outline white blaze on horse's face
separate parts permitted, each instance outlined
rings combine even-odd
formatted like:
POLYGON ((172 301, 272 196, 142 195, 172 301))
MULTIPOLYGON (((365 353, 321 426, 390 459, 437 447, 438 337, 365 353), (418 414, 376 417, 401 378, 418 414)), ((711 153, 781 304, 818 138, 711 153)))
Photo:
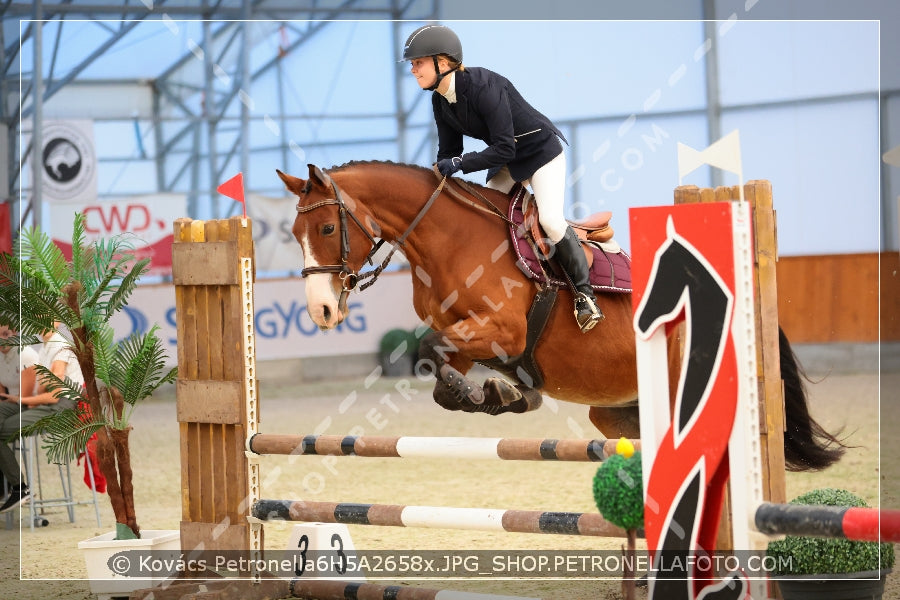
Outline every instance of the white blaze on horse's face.
MULTIPOLYGON (((307 310, 313 322, 322 330, 332 329, 344 320, 347 315, 341 310, 339 304, 342 287, 339 277, 332 273, 316 273, 305 276, 305 291, 307 303, 307 310)), ((321 266, 315 259, 307 237, 304 235, 300 241, 304 258, 304 268, 321 266)))
MULTIPOLYGON (((310 165, 310 180, 305 180, 284 173, 276 169, 278 175, 285 185, 286 189, 298 198, 297 213, 292 229, 292 233, 302 249, 305 270, 317 267, 327 267, 332 268, 337 264, 334 259, 330 261, 314 255, 312 242, 321 243, 319 238, 339 240, 340 232, 333 221, 320 221, 329 218, 327 214, 319 213, 314 217, 312 211, 320 205, 306 203, 307 208, 300 208, 304 201, 314 190, 318 193, 327 191, 326 177, 317 167, 310 165)), ((342 305, 342 282, 336 273, 324 272, 305 274, 305 292, 307 303, 307 310, 314 323, 321 329, 332 329, 344 320, 348 311, 345 304, 346 294, 342 305)))

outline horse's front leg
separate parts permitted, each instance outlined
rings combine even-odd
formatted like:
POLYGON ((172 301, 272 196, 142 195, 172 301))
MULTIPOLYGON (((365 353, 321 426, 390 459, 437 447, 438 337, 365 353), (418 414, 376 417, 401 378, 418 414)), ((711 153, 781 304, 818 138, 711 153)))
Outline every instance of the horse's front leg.
POLYGON ((521 413, 537 408, 542 401, 540 391, 523 388, 519 389, 497 379, 490 379, 482 386, 466 376, 474 361, 500 355, 508 355, 509 351, 520 352, 519 342, 509 329, 504 330, 497 327, 486 328, 484 320, 473 318, 472 323, 462 320, 449 328, 432 332, 423 338, 420 345, 420 356, 432 369, 437 381, 434 392, 434 400, 445 409, 469 412, 482 412, 495 415, 507 412, 521 413))
POLYGON ((473 360, 461 352, 459 335, 448 329, 434 331, 423 337, 420 343, 419 356, 425 367, 431 370, 437 381, 434 392, 434 399, 441 406, 449 410, 462 410, 468 412, 473 412, 484 403, 484 392, 482 386, 465 376, 473 364, 473 360))

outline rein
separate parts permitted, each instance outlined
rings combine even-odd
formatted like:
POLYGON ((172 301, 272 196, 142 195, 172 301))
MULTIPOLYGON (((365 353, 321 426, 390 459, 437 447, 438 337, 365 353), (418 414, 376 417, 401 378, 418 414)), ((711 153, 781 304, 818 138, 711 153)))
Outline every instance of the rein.
MULTIPOLYGON (((467 182, 460 179, 451 179, 455 184, 474 197, 479 199, 484 205, 477 204, 449 186, 446 191, 454 199, 475 209, 500 218, 508 224, 514 226, 515 224, 495 205, 476 189, 467 182)), ((439 172, 435 169, 435 175, 440 178, 439 172)))
MULTIPOLYGON (((405 242, 409 235, 422 219, 431 207, 444 188, 447 178, 443 177, 435 190, 400 237, 392 243, 392 248, 379 266, 372 270, 360 275, 358 279, 366 279, 371 277, 371 281, 369 281, 360 286, 360 291, 364 290, 369 286, 373 285, 378 276, 387 267, 393 255, 405 242)), ((381 240, 370 252, 366 259, 371 263, 371 258, 377 251, 381 244, 385 240, 381 240)))

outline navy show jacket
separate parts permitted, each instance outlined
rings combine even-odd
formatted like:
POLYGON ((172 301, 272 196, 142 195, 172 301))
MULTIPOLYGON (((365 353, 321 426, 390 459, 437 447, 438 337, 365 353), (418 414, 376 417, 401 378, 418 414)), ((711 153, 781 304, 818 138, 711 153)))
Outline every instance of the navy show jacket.
POLYGON ((564 137, 548 118, 530 105, 506 78, 487 69, 476 67, 467 67, 455 73, 456 102, 452 105, 438 92, 433 92, 432 101, 438 136, 438 160, 462 155, 461 170, 466 173, 488 169, 488 181, 506 164, 513 179, 520 181, 530 178, 532 174, 563 151, 559 139, 564 137), (481 151, 463 154, 463 135, 484 141, 488 147, 481 151))

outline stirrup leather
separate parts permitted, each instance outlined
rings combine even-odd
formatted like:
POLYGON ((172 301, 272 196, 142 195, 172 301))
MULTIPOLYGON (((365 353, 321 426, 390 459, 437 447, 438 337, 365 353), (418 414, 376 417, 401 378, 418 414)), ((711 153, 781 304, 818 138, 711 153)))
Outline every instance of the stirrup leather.
POLYGON ((582 291, 575 294, 575 305, 574 314, 577 322, 582 332, 586 332, 592 329, 598 323, 605 318, 603 314, 596 305, 595 301, 582 291))

